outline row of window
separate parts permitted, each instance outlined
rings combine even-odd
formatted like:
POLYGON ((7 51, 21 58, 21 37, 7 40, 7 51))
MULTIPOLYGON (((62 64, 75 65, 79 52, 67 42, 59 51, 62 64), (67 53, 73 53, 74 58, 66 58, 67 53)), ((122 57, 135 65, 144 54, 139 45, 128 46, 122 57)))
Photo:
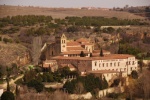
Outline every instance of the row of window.
POLYGON ((133 61, 129 61, 125 63, 128 65, 134 65, 136 63, 133 61))
MULTIPOLYGON (((105 69, 103 70, 107 70, 120 71, 127 71, 127 69, 125 68, 118 68, 120 69, 116 68, 118 69, 105 69)), ((130 71, 136 70, 136 66, 134 70, 131 66, 130 71)), ((98 69, 92 69, 95 70, 100 70, 98 69)))
MULTIPOLYGON (((104 63, 100 64, 99 62, 99 67, 109 67, 116 66, 120 66, 120 62, 116 63, 117 62, 113 63, 104 63)), ((97 62, 95 62, 95 66, 97 66, 97 62)))

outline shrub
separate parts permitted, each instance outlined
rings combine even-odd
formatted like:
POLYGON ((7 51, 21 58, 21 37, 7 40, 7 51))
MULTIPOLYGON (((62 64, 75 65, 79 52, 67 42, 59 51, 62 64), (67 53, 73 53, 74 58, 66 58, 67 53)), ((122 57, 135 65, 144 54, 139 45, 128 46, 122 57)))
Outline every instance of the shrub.
POLYGON ((27 83, 28 88, 29 87, 32 87, 36 89, 37 92, 39 92, 43 91, 44 85, 40 82, 34 79, 30 81, 27 83))
POLYGON ((2 94, 1 99, 2 100, 15 100, 14 94, 13 93, 9 91, 6 91, 2 94))
POLYGON ((138 74, 137 71, 133 70, 131 73, 132 78, 137 79, 138 78, 138 74))

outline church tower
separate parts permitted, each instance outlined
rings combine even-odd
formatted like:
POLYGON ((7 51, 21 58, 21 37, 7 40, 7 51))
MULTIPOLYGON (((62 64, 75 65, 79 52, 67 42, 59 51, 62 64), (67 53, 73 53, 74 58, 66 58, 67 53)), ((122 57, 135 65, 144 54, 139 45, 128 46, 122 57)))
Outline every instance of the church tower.
POLYGON ((67 50, 66 43, 67 45, 67 39, 65 35, 66 34, 62 34, 61 39, 60 43, 61 41, 61 52, 66 52, 67 50))

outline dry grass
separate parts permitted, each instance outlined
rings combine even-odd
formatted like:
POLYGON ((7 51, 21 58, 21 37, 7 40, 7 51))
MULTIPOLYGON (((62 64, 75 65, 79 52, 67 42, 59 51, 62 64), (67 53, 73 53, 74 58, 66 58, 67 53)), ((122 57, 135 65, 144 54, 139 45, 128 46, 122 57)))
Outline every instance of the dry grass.
POLYGON ((123 19, 144 19, 144 17, 142 17, 126 12, 113 11, 99 10, 101 9, 97 10, 92 10, 78 9, 62 8, 48 8, 32 7, 28 7, 12 6, 0 6, 0 17, 12 16, 21 15, 48 15, 53 17, 54 18, 65 18, 67 16, 80 16, 78 17, 87 16, 93 16, 110 17, 115 17, 123 19))
POLYGON ((18 56, 21 57, 23 57, 25 55, 26 51, 26 47, 23 46, 19 44, 11 43, 7 43, 7 44, 0 42, 0 64, 9 65, 11 65, 11 63, 16 62, 18 56))

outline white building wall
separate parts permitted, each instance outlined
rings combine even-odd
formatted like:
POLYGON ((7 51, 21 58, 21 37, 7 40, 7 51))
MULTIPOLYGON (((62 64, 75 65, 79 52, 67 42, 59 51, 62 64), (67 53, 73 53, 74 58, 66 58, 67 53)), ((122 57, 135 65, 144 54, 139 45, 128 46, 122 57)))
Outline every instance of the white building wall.
POLYGON ((128 74, 132 74, 130 73, 134 70, 137 70, 137 59, 136 61, 135 57, 130 57, 126 59, 111 59, 107 60, 109 59, 105 60, 92 60, 92 70, 112 70, 122 72, 126 72, 128 74))

